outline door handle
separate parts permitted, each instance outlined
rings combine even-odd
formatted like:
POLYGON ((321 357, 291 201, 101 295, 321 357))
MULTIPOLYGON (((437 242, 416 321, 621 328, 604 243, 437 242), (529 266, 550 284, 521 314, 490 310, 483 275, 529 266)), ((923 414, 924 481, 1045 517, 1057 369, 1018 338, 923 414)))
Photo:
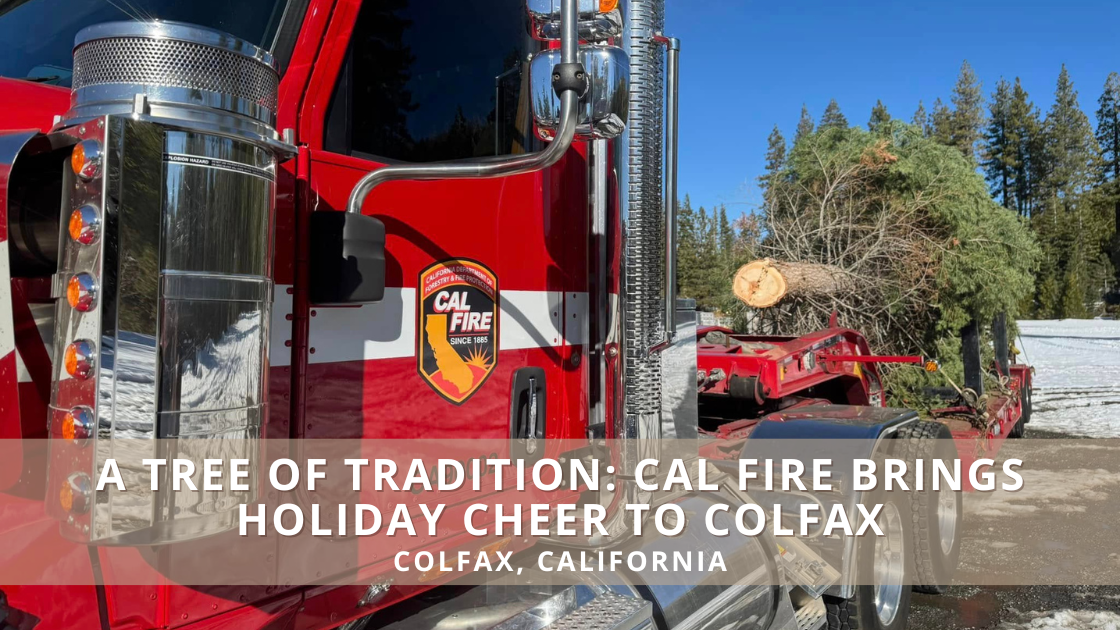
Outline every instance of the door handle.
POLYGON ((510 427, 511 447, 511 457, 515 459, 539 459, 542 451, 540 440, 544 440, 546 433, 547 407, 547 398, 546 377, 543 369, 538 367, 526 367, 515 371, 511 393, 510 427))

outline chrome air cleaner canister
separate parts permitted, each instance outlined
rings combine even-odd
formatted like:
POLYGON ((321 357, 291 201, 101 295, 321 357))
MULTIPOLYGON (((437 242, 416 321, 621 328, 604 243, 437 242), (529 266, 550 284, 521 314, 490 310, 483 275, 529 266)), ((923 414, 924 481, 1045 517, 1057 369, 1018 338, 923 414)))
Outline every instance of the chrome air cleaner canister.
MULTIPOLYGON (((51 408, 52 448, 48 500, 66 535, 86 542, 152 544, 179 541, 223 531, 236 525, 239 504, 255 500, 253 491, 210 490, 150 491, 152 471, 142 459, 254 458, 266 413, 268 337, 272 297, 272 233, 277 161, 289 151, 274 130, 279 76, 269 53, 227 34, 191 25, 165 22, 117 22, 88 27, 76 36, 71 108, 57 130, 77 144, 65 173, 59 264, 55 285, 67 298, 58 300, 55 335, 57 350, 51 408), (132 482, 124 493, 111 486, 96 491, 96 481, 110 456, 132 482), (82 421, 84 439, 76 440, 76 418, 82 421)), ((171 473, 167 466, 158 473, 161 488, 170 487, 171 473)))

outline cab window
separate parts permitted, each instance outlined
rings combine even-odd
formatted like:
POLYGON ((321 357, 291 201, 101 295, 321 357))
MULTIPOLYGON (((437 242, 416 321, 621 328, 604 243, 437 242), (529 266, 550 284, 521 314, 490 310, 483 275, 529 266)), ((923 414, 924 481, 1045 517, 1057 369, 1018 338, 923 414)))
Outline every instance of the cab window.
POLYGON ((528 96, 528 57, 542 46, 528 36, 524 0, 494 0, 465 2, 461 0, 366 0, 360 10, 348 52, 327 115, 324 145, 328 151, 389 161, 426 162, 520 153, 540 148, 533 136, 528 96))

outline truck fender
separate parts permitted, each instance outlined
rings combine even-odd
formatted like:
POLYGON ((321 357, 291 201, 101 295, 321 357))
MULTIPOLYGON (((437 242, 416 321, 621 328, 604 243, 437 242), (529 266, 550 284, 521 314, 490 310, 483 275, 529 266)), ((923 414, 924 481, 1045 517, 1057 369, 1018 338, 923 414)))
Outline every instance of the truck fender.
MULTIPOLYGON (((838 503, 843 504, 853 527, 859 523, 857 505, 866 493, 854 490, 852 468, 852 462, 857 459, 871 459, 883 453, 883 441, 902 427, 918 421, 918 413, 907 409, 841 405, 816 405, 768 415, 755 426, 741 453, 741 458, 757 459, 760 464, 767 459, 774 460, 777 469, 781 459, 800 459, 805 467, 804 480, 811 481, 813 459, 832 459, 832 491, 812 493, 812 486, 807 484, 810 496, 828 510, 838 503)), ((842 575, 839 583, 829 588, 826 594, 847 598, 854 595, 856 560, 855 537, 847 536, 824 538, 811 536, 802 540, 842 575)), ((780 480, 775 482, 776 491, 752 490, 749 483, 747 491, 753 501, 764 507, 779 504, 792 510, 807 500, 803 492, 781 492, 780 480)), ((754 482, 757 488, 763 488, 761 480, 754 482)), ((796 524, 798 519, 790 519, 791 524, 796 524)))
POLYGON ((8 196, 9 180, 13 164, 23 148, 41 132, 34 130, 21 130, 0 133, 0 490, 9 488, 19 480, 23 465, 22 446, 20 442, 22 435, 18 391, 18 381, 8 244, 8 196))

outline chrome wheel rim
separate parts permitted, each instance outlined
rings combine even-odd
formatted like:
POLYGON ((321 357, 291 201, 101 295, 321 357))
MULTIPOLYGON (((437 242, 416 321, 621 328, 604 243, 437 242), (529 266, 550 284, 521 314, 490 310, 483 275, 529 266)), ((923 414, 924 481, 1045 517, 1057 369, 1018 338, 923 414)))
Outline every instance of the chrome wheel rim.
POLYGON ((877 616, 882 625, 887 626, 893 622, 899 611, 903 590, 905 562, 904 551, 904 533, 901 517, 896 506, 888 502, 883 505, 880 521, 884 535, 875 537, 874 550, 874 586, 875 590, 874 603, 877 616))
POLYGON ((946 489, 939 491, 939 497, 937 509, 937 517, 939 528, 942 553, 946 556, 950 554, 955 543, 958 507, 958 497, 956 492, 946 489))

